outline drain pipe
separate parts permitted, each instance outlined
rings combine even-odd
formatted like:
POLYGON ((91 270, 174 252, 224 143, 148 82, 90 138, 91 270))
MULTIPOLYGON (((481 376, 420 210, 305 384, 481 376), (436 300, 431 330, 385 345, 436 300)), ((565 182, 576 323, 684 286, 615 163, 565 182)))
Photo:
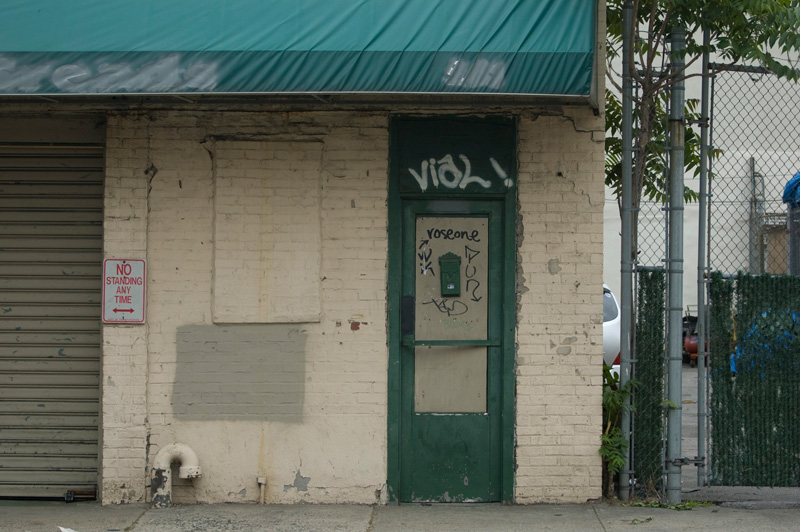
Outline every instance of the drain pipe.
POLYGON ((260 493, 259 504, 264 505, 266 500, 266 477, 258 477, 257 480, 260 489, 260 493))
POLYGON ((171 505, 171 490, 172 486, 171 475, 171 463, 180 462, 179 478, 198 478, 202 475, 197 455, 188 445, 180 443, 172 443, 162 448, 157 454, 153 463, 151 485, 152 508, 164 508, 171 505))

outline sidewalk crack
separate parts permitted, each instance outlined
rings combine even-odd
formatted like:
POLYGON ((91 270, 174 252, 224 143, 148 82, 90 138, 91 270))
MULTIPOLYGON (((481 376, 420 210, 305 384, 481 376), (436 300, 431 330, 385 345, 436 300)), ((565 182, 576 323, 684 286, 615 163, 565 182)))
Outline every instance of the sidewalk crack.
POLYGON ((597 505, 592 505, 592 508, 595 515, 603 531, 603 532, 607 532, 605 527, 597 511, 596 506, 597 505))
POLYGON ((147 513, 148 509, 146 508, 128 527, 124 528, 124 532, 129 532, 133 530, 136 526, 141 518, 147 513))
POLYGON ((371 507, 371 512, 367 527, 365 532, 373 532, 375 514, 376 514, 376 505, 373 504, 371 507))

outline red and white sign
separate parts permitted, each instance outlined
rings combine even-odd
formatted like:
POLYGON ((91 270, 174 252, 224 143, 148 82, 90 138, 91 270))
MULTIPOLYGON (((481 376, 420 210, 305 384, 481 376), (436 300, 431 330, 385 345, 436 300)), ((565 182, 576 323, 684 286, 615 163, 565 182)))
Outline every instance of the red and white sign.
POLYGON ((102 319, 104 323, 117 323, 140 324, 145 323, 146 283, 146 261, 138 259, 104 259, 102 319))

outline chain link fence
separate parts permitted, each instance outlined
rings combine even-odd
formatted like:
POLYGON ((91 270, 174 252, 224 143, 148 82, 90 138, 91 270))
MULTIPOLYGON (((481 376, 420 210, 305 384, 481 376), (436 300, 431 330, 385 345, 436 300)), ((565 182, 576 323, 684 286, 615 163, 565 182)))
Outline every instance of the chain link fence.
MULTIPOLYGON (((706 418, 708 458, 705 470, 712 483, 726 485, 797 485, 800 480, 800 435, 796 422, 800 417, 800 283, 793 281, 754 282, 748 276, 786 279, 788 274, 800 275, 800 231, 790 232, 788 222, 790 217, 782 197, 786 184, 800 169, 800 87, 761 69, 748 68, 718 73, 712 80, 711 144, 714 155, 708 188, 707 255, 700 269, 717 272, 714 285, 708 280, 710 308, 706 312, 711 351, 706 369, 705 401, 710 411, 706 418), (734 359, 740 359, 740 370, 736 371, 734 359), (791 268, 789 256, 798 257, 791 268)), ((667 257, 668 213, 663 202, 644 200, 639 207, 634 287, 636 302, 632 377, 640 383, 633 396, 632 441, 632 468, 638 497, 664 492, 666 375, 665 338, 668 333, 665 312, 666 277, 663 268, 667 257)), ((695 310, 684 321, 684 334, 694 334, 695 310)), ((684 227, 688 239, 697 238, 696 217, 684 227)), ((685 251, 685 272, 697 265, 697 257, 685 251)), ((800 227, 800 209, 795 210, 797 220, 800 227)))
MULTIPOLYGON (((664 267, 667 255, 668 217, 665 200, 655 200, 642 197, 636 216, 636 259, 634 265, 634 286, 635 313, 631 359, 631 377, 637 383, 632 396, 631 435, 631 464, 633 475, 633 496, 642 499, 663 495, 665 484, 666 429, 666 412, 663 405, 666 395, 666 371, 665 344, 667 331, 666 312, 666 290, 667 278, 664 267)), ((662 157, 663 168, 667 167, 665 146, 669 139, 662 138, 663 146, 656 148, 653 156, 662 157)), ((661 179, 666 182, 666 175, 661 179)), ((666 123, 662 125, 666 131, 666 123)))
POLYGON ((634 378, 638 383, 633 398, 633 416, 632 461, 636 484, 636 495, 643 499, 663 490, 664 441, 665 413, 662 405, 665 373, 664 353, 665 337, 665 298, 666 276, 663 268, 639 266, 637 270, 635 349, 634 378))
POLYGON ((800 482, 800 434, 796 428, 800 413, 800 278, 790 275, 790 253, 800 242, 789 230, 789 213, 782 197, 787 184, 800 169, 800 86, 756 67, 718 73, 712 81, 712 145, 716 153, 711 168, 708 227, 708 268, 712 272, 709 292, 710 310, 710 360, 708 366, 710 421, 709 439, 711 483, 721 485, 798 486, 800 482))
POLYGON ((637 384, 632 397, 631 463, 633 471, 635 497, 642 499, 663 495, 665 474, 666 438, 666 412, 663 405, 666 395, 666 372, 665 344, 667 331, 666 314, 666 290, 667 278, 664 267, 667 255, 668 211, 664 202, 643 198, 639 206, 637 228, 637 259, 634 266, 635 323, 633 333, 633 345, 631 375, 637 384))
POLYGON ((710 406, 712 421, 712 483, 724 485, 764 486, 800 486, 800 432, 796 429, 800 416, 800 277, 784 275, 776 276, 767 274, 756 276, 743 273, 731 279, 718 272, 711 275, 711 355, 710 371, 712 386, 710 406))
POLYGON ((755 68, 720 72, 712 79, 712 144, 716 153, 711 166, 709 217, 709 267, 730 275, 740 272, 755 274, 789 274, 787 210, 782 198, 785 185, 800 168, 800 86, 793 82, 780 79, 765 70, 755 68))

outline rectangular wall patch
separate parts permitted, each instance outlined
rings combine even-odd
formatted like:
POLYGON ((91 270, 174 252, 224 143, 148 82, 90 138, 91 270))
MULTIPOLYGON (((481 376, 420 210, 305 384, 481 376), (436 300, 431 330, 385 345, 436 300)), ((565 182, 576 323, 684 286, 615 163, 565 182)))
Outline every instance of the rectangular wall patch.
POLYGON ((214 250, 213 318, 216 323, 279 323, 315 322, 320 320, 320 270, 321 258, 320 191, 322 143, 317 141, 249 141, 216 141, 214 149, 214 250))

